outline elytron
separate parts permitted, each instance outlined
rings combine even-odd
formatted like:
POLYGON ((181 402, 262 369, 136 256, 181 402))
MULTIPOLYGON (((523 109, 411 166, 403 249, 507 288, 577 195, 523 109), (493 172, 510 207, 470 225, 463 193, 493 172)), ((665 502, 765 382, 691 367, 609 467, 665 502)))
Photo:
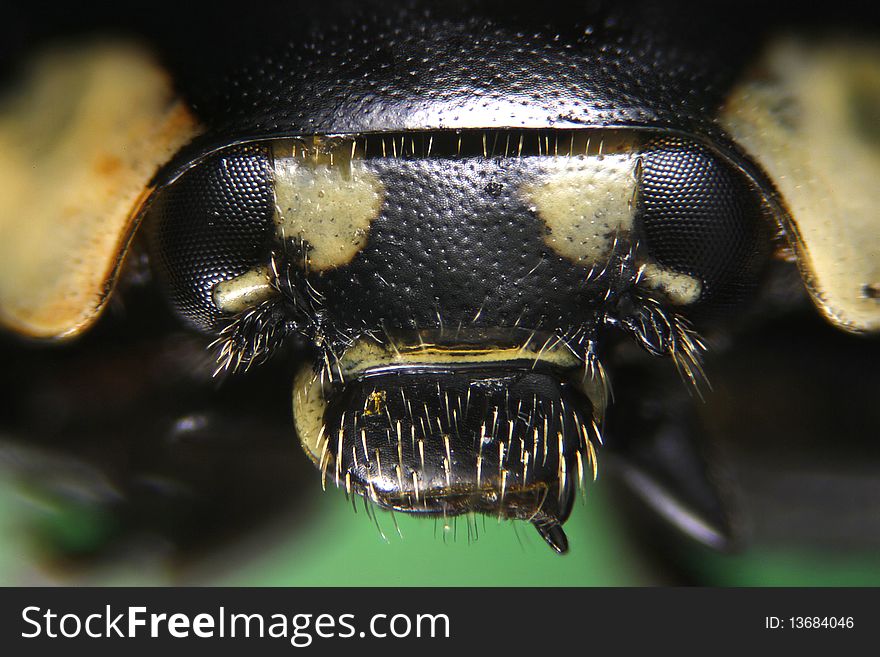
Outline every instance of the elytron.
POLYGON ((569 549, 564 529, 578 489, 596 478, 606 451, 629 489, 659 516, 704 543, 722 548, 736 532, 698 434, 681 423, 661 437, 632 400, 649 381, 673 372, 689 406, 715 394, 705 355, 715 349, 735 353, 740 327, 800 308, 806 290, 818 313, 843 332, 870 334, 880 329, 880 233, 876 212, 880 174, 876 105, 880 83, 880 51, 872 42, 720 29, 709 11, 687 19, 660 4, 531 7, 520 3, 342 3, 275 6, 269 32, 251 33, 251 19, 209 38, 139 24, 136 42, 81 37, 22 56, 0 118, 0 169, 5 177, 0 209, 0 319, 7 331, 32 340, 76 343, 111 305, 136 289, 154 289, 215 360, 210 368, 222 387, 270 364, 285 369, 289 428, 315 466, 314 486, 336 486, 386 509, 443 518, 474 513, 530 522, 557 553, 569 549))

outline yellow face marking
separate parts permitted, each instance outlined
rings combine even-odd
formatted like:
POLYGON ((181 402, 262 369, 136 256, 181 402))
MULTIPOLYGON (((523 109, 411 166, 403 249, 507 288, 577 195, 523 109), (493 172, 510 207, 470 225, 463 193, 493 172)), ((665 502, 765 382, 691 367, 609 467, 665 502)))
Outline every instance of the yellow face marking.
POLYGON ((406 365, 429 364, 458 364, 506 362, 519 360, 534 361, 538 360, 558 366, 563 369, 574 368, 580 365, 579 361, 566 347, 558 345, 541 350, 540 342, 519 347, 495 348, 442 347, 428 343, 412 345, 381 346, 371 341, 360 341, 348 349, 340 359, 340 366, 345 377, 356 375, 370 369, 406 365))
POLYGON ((521 192, 526 202, 545 224, 544 241, 558 254, 582 266, 588 267, 605 261, 611 252, 615 235, 628 233, 632 228, 635 211, 635 197, 637 186, 637 157, 633 152, 607 154, 602 156, 556 157, 547 159, 546 173, 538 180, 523 185, 521 192))
POLYGON ((673 271, 654 263, 648 263, 642 266, 640 282, 648 287, 661 291, 674 305, 686 305, 696 302, 700 297, 702 289, 701 281, 691 276, 673 271))
POLYGON ((221 311, 233 314, 238 313, 255 306, 277 294, 277 290, 271 285, 268 268, 262 267, 245 273, 232 279, 217 284, 214 289, 213 294, 214 303, 221 311))
POLYGON ((880 303, 869 291, 880 284, 880 140, 877 118, 880 112, 880 46, 849 39, 820 42, 792 37, 772 45, 766 53, 755 76, 734 90, 720 119, 727 130, 770 175, 792 216, 781 217, 788 236, 792 243, 808 289, 825 316, 843 329, 859 332, 880 331, 880 303))
POLYGON ((378 177, 367 169, 363 160, 351 159, 351 152, 317 152, 298 145, 290 146, 284 141, 276 145, 274 161, 276 212, 274 217, 278 233, 285 238, 298 238, 308 243, 308 264, 311 269, 321 271, 344 265, 352 260, 366 244, 370 224, 379 215, 384 199, 384 188, 378 177))
POLYGON ((26 71, 28 77, 0 103, 0 323, 29 337, 62 338, 74 336, 90 326, 106 303, 137 222, 139 210, 150 190, 146 187, 158 168, 197 133, 198 126, 183 104, 175 100, 170 80, 149 54, 132 45, 114 40, 61 47, 38 55, 26 71))
POLYGON ((295 378, 293 388, 293 412, 294 426, 304 451, 316 465, 320 464, 322 456, 322 447, 328 438, 325 434, 324 415, 326 403, 320 381, 309 366, 303 366, 295 378))

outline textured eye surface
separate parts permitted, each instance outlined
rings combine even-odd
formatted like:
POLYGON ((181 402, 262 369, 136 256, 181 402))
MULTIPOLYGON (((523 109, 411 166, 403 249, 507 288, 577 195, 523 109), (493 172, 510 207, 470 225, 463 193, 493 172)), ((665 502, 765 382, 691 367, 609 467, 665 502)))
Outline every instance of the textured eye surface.
POLYGON ((769 251, 770 223, 766 219, 761 197, 750 185, 745 176, 701 146, 675 138, 664 138, 649 144, 643 155, 642 187, 639 199, 642 234, 650 256, 664 267, 698 279, 703 289, 698 303, 704 307, 722 308, 736 304, 756 285, 769 251))
POLYGON ((151 212, 148 234, 152 252, 158 255, 154 264, 158 275, 166 287, 172 307, 186 320, 202 330, 214 330, 221 321, 222 314, 211 298, 215 285, 240 275, 257 264, 265 264, 267 241, 272 235, 271 229, 274 201, 268 152, 263 146, 247 146, 228 151, 205 162, 186 174, 162 195, 151 212))

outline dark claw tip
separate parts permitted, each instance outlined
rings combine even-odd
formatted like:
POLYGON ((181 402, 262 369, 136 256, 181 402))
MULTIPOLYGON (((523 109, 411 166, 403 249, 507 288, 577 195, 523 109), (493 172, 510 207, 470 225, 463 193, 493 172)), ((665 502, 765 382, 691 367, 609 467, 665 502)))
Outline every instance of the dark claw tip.
POLYGON ((555 524, 543 525, 535 524, 536 529, 540 535, 551 548, 558 554, 565 554, 568 550, 568 540, 566 535, 560 524, 555 524))

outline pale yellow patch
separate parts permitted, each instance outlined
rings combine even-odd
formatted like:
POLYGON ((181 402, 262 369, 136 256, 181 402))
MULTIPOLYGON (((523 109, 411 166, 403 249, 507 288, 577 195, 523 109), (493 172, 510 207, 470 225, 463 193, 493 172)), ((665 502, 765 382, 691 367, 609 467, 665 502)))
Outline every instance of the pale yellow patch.
POLYGON ((676 272, 655 263, 644 264, 640 273, 640 282, 648 287, 659 290, 675 305, 685 305, 694 303, 699 299, 702 289, 701 281, 689 275, 676 272))
POLYGON ((536 181, 524 184, 521 191, 525 200, 545 223, 544 241, 558 254, 582 266, 590 266, 604 263, 610 254, 615 236, 628 234, 633 224, 637 183, 636 167, 637 157, 633 152, 600 156, 557 157, 547 158, 544 175, 536 181))
POLYGON ((294 426, 304 451, 317 466, 320 462, 323 445, 327 438, 324 434, 324 415, 326 408, 326 403, 320 381, 310 366, 304 366, 294 379, 293 390, 293 412, 294 426))
POLYGON ((118 42, 104 42, 85 45, 73 45, 40 54, 28 67, 22 84, 10 91, 0 103, 0 324, 29 336, 43 338, 66 338, 82 332, 94 322, 107 300, 136 224, 138 210, 148 194, 147 184, 159 167, 196 134, 197 125, 185 107, 174 99, 170 81, 151 56, 134 45, 118 42))
POLYGON ((558 343, 542 349, 542 343, 538 341, 524 345, 504 348, 454 347, 423 343, 411 345, 379 345, 372 341, 359 341, 344 352, 340 360, 340 368, 345 377, 353 376, 367 371, 424 364, 429 365, 444 365, 506 362, 519 360, 532 361, 538 360, 555 365, 563 369, 576 368, 581 364, 570 350, 558 343))
POLYGON ((213 291, 213 299, 216 306, 222 311, 228 313, 239 313, 260 303, 276 295, 278 291, 271 285, 268 268, 262 267, 244 273, 234 278, 217 284, 213 291))
POLYGON ((384 199, 384 188, 377 175, 370 171, 362 159, 332 161, 326 153, 319 157, 279 157, 276 151, 274 170, 276 206, 275 221, 279 234, 286 238, 297 238, 309 243, 308 264, 311 269, 321 271, 341 266, 351 261, 366 244, 370 225, 379 215, 384 199))
POLYGON ((841 39, 820 42, 792 37, 774 44, 765 54, 755 75, 734 91, 720 119, 727 130, 769 174, 792 216, 783 218, 784 226, 795 250, 806 283, 818 307, 834 324, 854 332, 880 331, 880 302, 866 292, 873 286, 880 286, 880 91, 880 45, 841 39))
POLYGON ((278 292, 269 281, 269 267, 258 267, 214 286, 214 304, 225 313, 239 313, 275 296, 278 292))

